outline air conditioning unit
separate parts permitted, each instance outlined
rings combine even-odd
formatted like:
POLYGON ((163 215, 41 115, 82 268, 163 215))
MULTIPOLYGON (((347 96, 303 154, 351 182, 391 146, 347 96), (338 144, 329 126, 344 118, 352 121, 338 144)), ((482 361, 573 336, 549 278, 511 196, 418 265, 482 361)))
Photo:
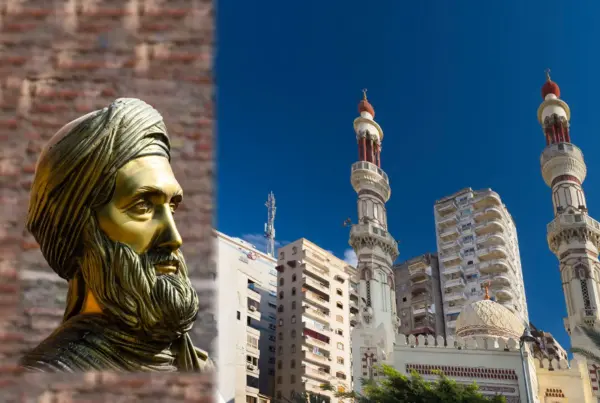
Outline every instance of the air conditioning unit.
POLYGON ((249 309, 249 310, 253 312, 257 310, 258 309, 254 306, 250 306, 249 309))
POLYGON ((253 371, 256 369, 255 365, 253 364, 248 363, 247 365, 247 369, 253 371))

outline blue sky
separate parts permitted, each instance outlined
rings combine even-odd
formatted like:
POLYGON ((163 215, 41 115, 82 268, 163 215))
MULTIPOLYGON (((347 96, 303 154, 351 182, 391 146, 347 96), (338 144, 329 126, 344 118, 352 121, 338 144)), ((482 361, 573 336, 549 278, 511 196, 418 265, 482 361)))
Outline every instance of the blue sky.
POLYGON ((453 2, 431 1, 415 2, 387 1, 264 1, 256 2, 237 1, 218 10, 218 50, 216 67, 218 115, 218 185, 217 228, 226 234, 260 241, 266 214, 265 202, 269 191, 274 191, 277 201, 276 231, 278 240, 289 241, 304 237, 342 257, 348 247, 348 229, 341 225, 346 217, 356 218, 356 195, 349 182, 350 168, 358 153, 352 125, 365 86, 385 136, 382 151, 382 167, 390 177, 393 195, 388 203, 389 230, 400 242, 400 261, 435 249, 433 202, 464 187, 491 188, 500 194, 517 224, 530 317, 536 326, 554 334, 566 349, 570 346, 561 321, 566 312, 557 262, 546 244, 546 226, 553 218, 550 191, 542 180, 538 159, 546 143, 536 117, 547 66, 572 111, 571 139, 587 155, 588 177, 584 184, 591 216, 600 219, 600 162, 591 154, 600 144, 596 126, 599 54, 594 46, 600 36, 600 3, 582 9, 560 1, 453 2))

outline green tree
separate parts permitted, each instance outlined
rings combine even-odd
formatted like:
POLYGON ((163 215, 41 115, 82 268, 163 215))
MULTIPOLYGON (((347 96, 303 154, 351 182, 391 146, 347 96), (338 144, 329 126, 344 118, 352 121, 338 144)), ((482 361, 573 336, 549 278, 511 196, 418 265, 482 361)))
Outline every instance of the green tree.
POLYGON ((499 395, 490 397, 486 397, 478 391, 478 387, 475 383, 468 385, 460 384, 453 380, 448 378, 441 371, 436 373, 439 377, 436 381, 430 382, 423 379, 418 373, 413 371, 410 376, 405 376, 391 366, 384 365, 378 369, 384 375, 381 381, 361 380, 363 387, 363 395, 353 392, 336 392, 332 384, 322 385, 323 390, 334 391, 335 396, 341 399, 347 399, 351 402, 358 403, 376 402, 381 403, 445 403, 449 402, 458 403, 506 403, 505 397, 499 395))
MULTIPOLYGON (((590 340, 596 348, 598 350, 600 350, 600 332, 592 327, 584 326, 580 326, 579 328, 590 340)), ((577 353, 583 356, 589 360, 594 362, 600 365, 600 358, 596 353, 586 349, 577 347, 572 347, 571 350, 572 353, 577 353)))

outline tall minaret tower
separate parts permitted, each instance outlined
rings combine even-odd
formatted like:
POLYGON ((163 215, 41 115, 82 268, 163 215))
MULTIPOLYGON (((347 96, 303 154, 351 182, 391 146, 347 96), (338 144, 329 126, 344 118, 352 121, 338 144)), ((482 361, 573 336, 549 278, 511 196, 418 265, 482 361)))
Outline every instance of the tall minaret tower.
POLYGON ((542 89, 543 101, 538 110, 538 119, 543 129, 546 145, 541 157, 541 168, 544 181, 552 190, 552 198, 555 219, 547 226, 547 238, 550 249, 559 259, 561 276, 566 302, 568 317, 564 319, 564 324, 573 344, 577 325, 594 325, 600 323, 598 309, 600 302, 600 263, 598 259, 600 244, 600 224, 589 216, 582 184, 586 176, 586 167, 581 150, 571 142, 569 122, 570 118, 570 108, 560 97, 560 90, 557 84, 552 81, 547 69, 547 80, 542 89))
POLYGON ((388 176, 381 168, 381 143, 384 135, 381 127, 374 121, 375 111, 367 99, 365 90, 363 90, 364 96, 358 107, 360 116, 354 120, 354 128, 358 145, 358 161, 352 165, 351 176, 351 183, 358 196, 358 223, 352 226, 349 243, 358 257, 357 270, 359 274, 359 288, 362 304, 359 324, 360 328, 377 330, 378 335, 385 336, 379 346, 388 354, 392 353, 399 322, 396 312, 394 277, 391 266, 399 254, 397 243, 388 231, 385 203, 389 200, 391 192, 388 176))

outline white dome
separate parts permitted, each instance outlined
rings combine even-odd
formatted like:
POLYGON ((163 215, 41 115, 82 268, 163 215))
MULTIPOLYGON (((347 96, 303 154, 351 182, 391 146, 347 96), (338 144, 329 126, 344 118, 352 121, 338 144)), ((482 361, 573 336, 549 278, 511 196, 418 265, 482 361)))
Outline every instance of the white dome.
POLYGON ((493 301, 487 299, 472 303, 466 306, 459 315, 456 322, 456 334, 460 337, 490 336, 519 339, 522 335, 525 327, 521 320, 515 314, 505 307, 493 301))

